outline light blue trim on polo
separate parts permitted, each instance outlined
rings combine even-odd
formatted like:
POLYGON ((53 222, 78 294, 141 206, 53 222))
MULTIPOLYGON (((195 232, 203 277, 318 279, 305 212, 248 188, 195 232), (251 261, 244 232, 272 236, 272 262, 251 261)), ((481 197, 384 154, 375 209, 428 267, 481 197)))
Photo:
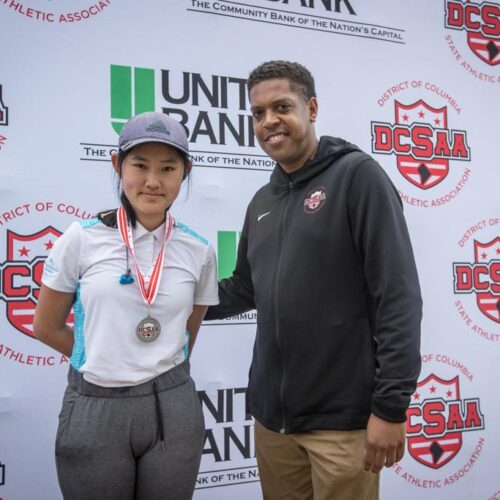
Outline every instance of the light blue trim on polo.
POLYGON ((174 225, 186 233, 189 234, 197 239, 206 245, 210 244, 209 243, 206 239, 191 229, 187 226, 180 222, 176 221, 174 225))
POLYGON ((188 330, 186 329, 185 331, 186 341, 183 347, 183 352, 187 360, 189 357, 189 344, 190 334, 188 330))
POLYGON ((73 349, 70 360, 71 365, 75 370, 79 371, 81 367, 85 362, 85 341, 84 337, 85 319, 85 311, 81 301, 80 284, 78 284, 76 291, 76 298, 73 305, 74 319, 74 340, 73 349))
POLYGON ((79 222, 82 228, 84 229, 89 228, 101 222, 102 221, 98 218, 96 216, 95 218, 84 220, 80 220, 79 222))

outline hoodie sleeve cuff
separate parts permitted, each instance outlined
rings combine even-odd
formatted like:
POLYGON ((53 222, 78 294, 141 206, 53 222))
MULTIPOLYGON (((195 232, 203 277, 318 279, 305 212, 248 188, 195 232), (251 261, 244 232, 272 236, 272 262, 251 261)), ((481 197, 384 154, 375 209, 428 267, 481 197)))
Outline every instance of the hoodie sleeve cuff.
POLYGON ((371 409, 372 413, 383 420, 393 423, 402 423, 406 421, 406 407, 400 407, 388 406, 372 400, 372 405, 371 409))

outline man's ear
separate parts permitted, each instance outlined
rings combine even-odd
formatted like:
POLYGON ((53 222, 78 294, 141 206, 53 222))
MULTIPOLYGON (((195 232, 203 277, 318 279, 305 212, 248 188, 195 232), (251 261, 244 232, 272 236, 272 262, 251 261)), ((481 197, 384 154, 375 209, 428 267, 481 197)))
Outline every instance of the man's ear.
POLYGON ((113 152, 111 156, 111 160, 112 162, 113 168, 119 177, 121 178, 121 165, 119 165, 118 158, 118 154, 115 152, 113 152))
POLYGON ((318 113, 318 101, 316 97, 311 97, 309 100, 308 105, 310 122, 313 123, 316 121, 318 113))

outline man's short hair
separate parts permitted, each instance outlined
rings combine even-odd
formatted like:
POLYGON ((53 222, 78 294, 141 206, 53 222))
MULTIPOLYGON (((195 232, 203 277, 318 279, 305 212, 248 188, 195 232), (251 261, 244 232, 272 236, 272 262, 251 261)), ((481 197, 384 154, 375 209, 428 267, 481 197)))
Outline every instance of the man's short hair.
POLYGON ((255 85, 264 81, 271 79, 279 78, 288 80, 292 91, 301 95, 307 101, 312 97, 316 97, 315 85, 313 77, 309 70, 299 63, 279 60, 265 62, 255 68, 250 74, 247 82, 248 94, 255 85))

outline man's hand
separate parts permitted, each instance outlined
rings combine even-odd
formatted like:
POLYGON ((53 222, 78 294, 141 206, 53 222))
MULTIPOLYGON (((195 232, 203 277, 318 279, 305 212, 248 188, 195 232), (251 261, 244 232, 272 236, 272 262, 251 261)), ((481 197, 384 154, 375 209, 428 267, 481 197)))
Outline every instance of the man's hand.
POLYGON ((370 472, 379 473, 383 466, 390 467, 400 460, 404 456, 406 428, 406 423, 390 423, 372 414, 368 421, 366 438, 365 451, 364 470, 370 472))

